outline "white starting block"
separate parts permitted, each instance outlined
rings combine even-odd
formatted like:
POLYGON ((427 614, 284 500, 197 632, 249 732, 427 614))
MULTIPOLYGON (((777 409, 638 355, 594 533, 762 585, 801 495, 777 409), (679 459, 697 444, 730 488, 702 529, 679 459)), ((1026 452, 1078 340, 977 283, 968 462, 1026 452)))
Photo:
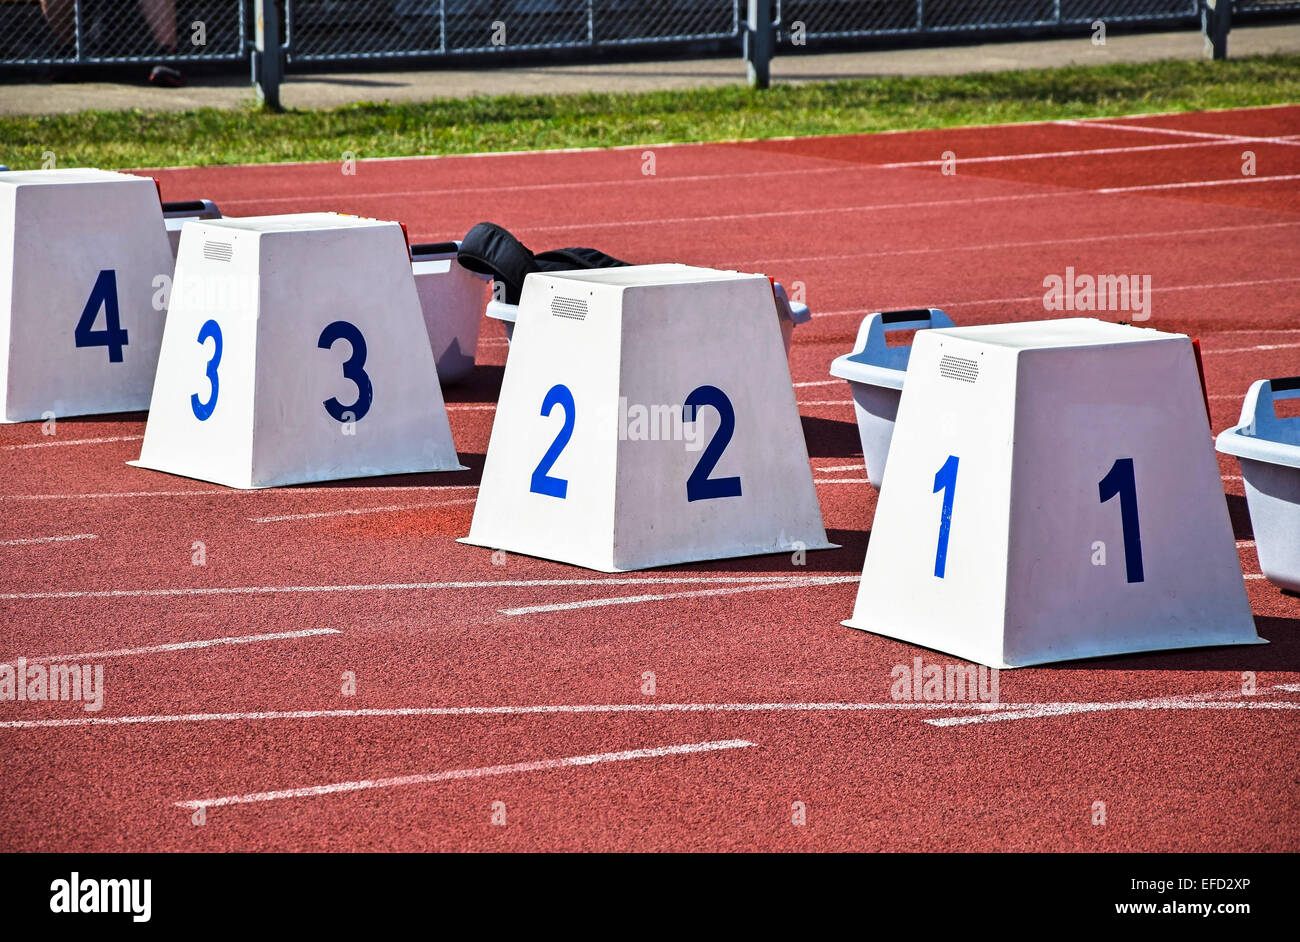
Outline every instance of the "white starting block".
POLYGON ((414 284, 403 232, 398 223, 325 213, 192 221, 184 227, 150 412, 138 466, 244 488, 411 472, 460 470, 414 284))
POLYGON ((927 330, 916 335, 853 617, 844 624, 953 654, 992 667, 1011 667, 1148 650, 1262 642, 1256 635, 1213 450, 1192 345, 1186 336, 1084 319, 927 330))
POLYGON ((13 421, 147 409, 166 314, 165 281, 173 269, 155 182, 145 177, 81 168, 0 173, 0 420, 13 421))
POLYGON ((886 464, 898 405, 911 350, 911 345, 888 346, 886 335, 891 332, 955 326, 942 310, 931 308, 870 313, 861 323, 853 352, 836 358, 831 365, 830 375, 847 380, 853 396, 863 455, 869 483, 879 489, 886 464))
POLYGON ((222 215, 215 203, 209 200, 200 199, 188 201, 166 202, 162 204, 163 216, 169 242, 174 260, 178 250, 181 230, 185 222, 195 220, 220 219, 222 215))
MULTIPOLYGON (((811 315, 808 305, 800 302, 792 302, 782 285, 769 279, 776 306, 785 351, 788 358, 791 349, 793 331, 796 326, 810 321, 811 315)), ((513 343, 513 333, 519 306, 496 300, 490 300, 485 311, 486 316, 503 322, 508 342, 513 343)))
POLYGON ((1238 425, 1220 433, 1216 441, 1218 451, 1238 457, 1261 571, 1272 582, 1282 588, 1300 593, 1300 417, 1281 418, 1276 415, 1275 401, 1300 397, 1300 376, 1281 379, 1259 380, 1252 384, 1245 398, 1238 425))
POLYGON ((612 572, 701 560, 828 547, 788 370, 776 324, 772 289, 765 276, 668 264, 528 275, 520 302, 515 345, 507 364, 468 542, 612 572))
POLYGON ((436 362, 439 379, 443 385, 454 383, 469 373, 474 365, 484 299, 492 277, 473 272, 456 262, 458 242, 412 245, 410 250, 412 267, 429 340, 436 362))

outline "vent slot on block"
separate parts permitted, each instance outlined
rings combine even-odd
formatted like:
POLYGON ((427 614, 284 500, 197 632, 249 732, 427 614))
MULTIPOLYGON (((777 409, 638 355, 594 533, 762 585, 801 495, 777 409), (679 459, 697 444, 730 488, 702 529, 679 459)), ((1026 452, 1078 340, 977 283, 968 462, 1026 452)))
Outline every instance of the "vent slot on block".
POLYGON ((205 241, 203 249, 204 258, 210 260, 227 262, 231 261, 233 254, 233 246, 231 243, 212 241, 205 241))
POLYGON ((939 371, 942 377, 973 383, 979 378, 979 365, 977 361, 972 359, 950 355, 945 355, 940 358, 939 371))
POLYGON ((551 299, 551 312, 554 316, 580 320, 585 320, 588 310, 587 300, 556 296, 551 299))

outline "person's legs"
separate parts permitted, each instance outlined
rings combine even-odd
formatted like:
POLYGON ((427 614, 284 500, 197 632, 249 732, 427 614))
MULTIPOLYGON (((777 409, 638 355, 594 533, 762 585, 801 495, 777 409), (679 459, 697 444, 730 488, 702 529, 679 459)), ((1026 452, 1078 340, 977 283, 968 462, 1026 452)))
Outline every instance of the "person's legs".
POLYGON ((177 47, 177 36, 175 0, 138 0, 141 13, 147 22, 155 40, 162 48, 174 52, 177 47))
POLYGON ((75 43, 75 15, 74 0, 41 0, 42 11, 49 25, 57 40, 61 45, 68 46, 75 43))

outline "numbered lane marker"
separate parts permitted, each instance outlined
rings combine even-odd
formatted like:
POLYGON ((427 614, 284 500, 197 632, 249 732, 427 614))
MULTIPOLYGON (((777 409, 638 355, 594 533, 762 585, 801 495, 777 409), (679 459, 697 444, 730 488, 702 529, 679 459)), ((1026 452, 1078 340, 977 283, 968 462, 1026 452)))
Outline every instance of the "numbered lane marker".
POLYGON ((699 560, 830 547, 822 523, 768 278, 676 265, 660 265, 529 276, 525 283, 468 543, 569 562, 601 571, 620 571, 699 560))
POLYGON ((135 411, 147 408, 166 314, 166 285, 172 275, 172 261, 156 186, 150 178, 90 169, 0 172, 0 301, 0 421, 40 420, 44 417, 135 411))
POLYGON ((1258 643, 1214 455, 1191 341, 1185 336, 1085 319, 925 330, 915 335, 853 616, 845 625, 901 639, 998 668, 1167 648, 1258 643))
POLYGON ((402 231, 399 224, 325 213, 193 221, 182 229, 172 299, 139 466, 244 488, 389 474, 459 469, 402 231))

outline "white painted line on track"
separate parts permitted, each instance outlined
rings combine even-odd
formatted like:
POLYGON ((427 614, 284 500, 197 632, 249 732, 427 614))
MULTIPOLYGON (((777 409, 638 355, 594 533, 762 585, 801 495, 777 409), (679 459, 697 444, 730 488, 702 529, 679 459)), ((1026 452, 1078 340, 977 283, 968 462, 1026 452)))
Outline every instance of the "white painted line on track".
POLYGON ((1234 690, 1113 702, 1040 704, 1027 709, 1015 708, 973 716, 948 717, 924 720, 928 725, 947 727, 1002 722, 1087 713, 1125 711, 1200 709, 1240 709, 1293 710, 1300 709, 1300 702, 1282 701, 1262 701, 1246 699, 1228 699, 1242 696, 1239 690, 1234 690))
POLYGON ((511 774, 552 770, 634 760, 696 754, 754 747, 754 743, 743 740, 721 740, 678 745, 574 756, 501 765, 418 774, 379 779, 354 781, 177 802, 178 807, 194 810, 287 799, 312 797, 364 790, 428 784, 457 780, 473 779, 511 774))
POLYGON ((41 537, 11 539, 7 540, 0 540, 0 546, 13 546, 67 542, 98 539, 98 535, 90 533, 63 535, 41 537))
POLYGON ((847 381, 841 379, 804 382, 797 382, 792 384, 794 388, 799 388, 840 384, 847 381))
MULTIPOLYGON (((59 662, 71 662, 193 650, 218 646, 247 644, 294 639, 341 633, 339 629, 319 628, 241 636, 237 636, 172 643, 63 655, 53 655, 24 658, 28 664, 59 662)), ((15 664, 16 658, 0 663, 15 664)))
POLYGON ((60 441, 54 441, 0 446, 3 450, 20 450, 53 447, 79 446, 143 440, 143 435, 118 436, 60 441))
POLYGON ((1300 226, 1297 220, 1236 226, 1228 226, 1158 231, 1131 231, 1092 236, 1077 236, 1038 240, 972 244, 938 245, 906 249, 892 249, 829 255, 818 255, 750 260, 736 263, 745 267, 755 267, 767 265, 851 260, 878 257, 893 257, 936 254, 949 254, 965 251, 984 251, 1097 242, 1111 243, 1120 240, 1151 238, 1167 239, 1227 232, 1235 232, 1300 226))
POLYGON ((838 399, 836 400, 802 400, 797 402, 797 405, 806 406, 845 405, 853 405, 853 399, 838 399))
POLYGON ((347 509, 306 513, 246 518, 252 522, 263 523, 328 518, 350 515, 360 515, 396 512, 422 508, 455 506, 475 503, 477 498, 464 498, 445 502, 392 505, 376 507, 347 509))
POLYGON ((869 483, 868 478, 864 478, 844 479, 830 479, 814 478, 815 485, 832 484, 865 484, 869 483))
POLYGON ((1282 182, 1300 178, 1300 174, 1225 178, 1169 184, 1147 184, 1122 187, 1088 188, 1073 188, 1036 192, 920 201, 842 206, 819 206, 796 209, 761 211, 682 217, 663 217, 642 219, 578 221, 549 225, 520 226, 516 232, 566 232, 602 229, 725 222, 747 219, 779 218, 846 213, 865 213, 899 209, 914 211, 918 209, 1046 199, 1077 198, 1163 190, 1185 187, 1208 187, 1269 182, 1282 182))
POLYGON ((1159 134, 1184 136, 1205 139, 1211 142, 1232 143, 1268 143, 1289 144, 1294 143, 1283 137, 1274 136, 1268 137, 1197 131, 1146 125, 1120 123, 1092 119, 1074 120, 1065 119, 1052 122, 1061 125, 1079 127, 1091 127, 1159 134))
MULTIPOLYGON (((1288 276, 1280 278, 1249 280, 1245 281, 1165 286, 1158 286, 1151 289, 1152 293, 1233 288, 1286 283, 1300 282, 1300 276, 1288 276)), ((1031 301, 1041 301, 1045 294, 1041 293, 1009 297, 949 301, 942 306, 948 308, 1031 301)), ((860 308, 818 312, 814 315, 819 318, 826 318, 840 316, 864 316, 864 310, 860 308)), ((1201 353, 1232 352, 1260 349, 1274 349, 1284 345, 1265 345, 1261 347, 1240 348, 1241 350, 1218 351, 1204 348, 1201 353)))
POLYGON ((1300 348, 1300 343, 1287 343, 1285 344, 1268 344, 1245 347, 1221 349, 1205 349, 1201 353, 1230 354, 1243 353, 1250 352, 1300 348))
POLYGON ((865 466, 861 464, 847 465, 827 467, 821 467, 815 468, 819 472, 832 472, 855 471, 865 471, 865 466))
POLYGON ((489 411, 494 410, 498 407, 496 403, 447 403, 446 408, 450 411, 489 411))
MULTIPOLYGON (((600 715, 634 713, 868 713, 951 712, 976 714, 1022 712, 1044 708, 1062 709, 1099 707, 1122 710, 1130 702, 1151 703, 1143 709, 1237 709, 1235 701, 1194 701, 1172 697, 1145 701, 987 703, 972 701, 764 702, 582 704, 368 708, 114 716, 13 720, 0 720, 0 729, 47 729, 77 727, 260 722, 329 719, 393 719, 435 717, 485 717, 535 715, 600 715)), ((1300 709, 1300 702, 1280 701, 1249 701, 1246 709, 1300 709)), ((1292 690, 1284 684, 1276 689, 1292 690)))
POLYGON ((457 581, 379 584, 225 587, 202 588, 198 587, 118 590, 77 590, 46 592, 0 594, 0 600, 23 600, 121 598, 321 593, 483 589, 512 588, 656 585, 741 584, 771 583, 808 579, 808 576, 763 575, 759 576, 728 576, 609 578, 457 581))
POLYGON ((751 592, 813 587, 859 581, 861 576, 835 576, 831 577, 798 577, 794 579, 731 587, 690 591, 629 596, 618 596, 564 603, 536 605, 499 610, 500 614, 511 616, 585 609, 679 599, 711 597, 751 592))
POLYGON ((376 485, 372 486, 285 487, 281 488, 246 489, 230 488, 176 491, 154 491, 7 495, 0 495, 0 501, 89 500, 186 497, 234 496, 307 496, 324 493, 333 494, 368 493, 380 492, 399 496, 404 494, 477 490, 478 485, 443 485, 437 486, 376 485))

